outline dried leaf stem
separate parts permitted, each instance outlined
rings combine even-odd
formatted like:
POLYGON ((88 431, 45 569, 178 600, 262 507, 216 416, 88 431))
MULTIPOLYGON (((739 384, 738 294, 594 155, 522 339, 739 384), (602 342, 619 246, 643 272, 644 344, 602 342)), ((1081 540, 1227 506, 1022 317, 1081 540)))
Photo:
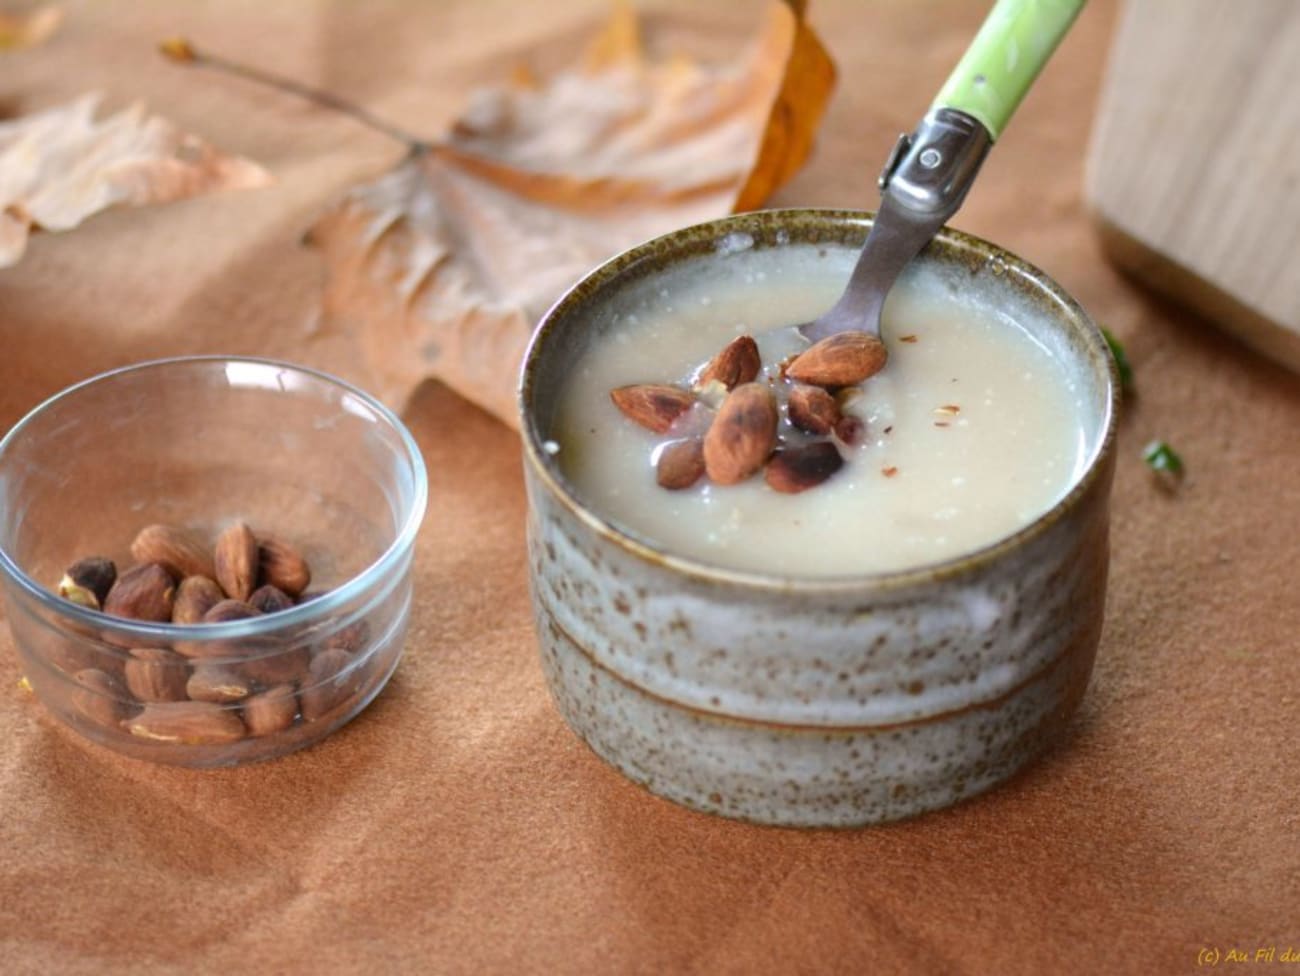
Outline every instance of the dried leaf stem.
POLYGON ((209 68, 290 94, 347 116, 361 124, 406 145, 413 154, 430 149, 430 143, 377 116, 361 105, 327 91, 320 90, 292 79, 198 50, 185 38, 172 38, 159 43, 159 50, 168 59, 180 64, 193 64, 209 68))

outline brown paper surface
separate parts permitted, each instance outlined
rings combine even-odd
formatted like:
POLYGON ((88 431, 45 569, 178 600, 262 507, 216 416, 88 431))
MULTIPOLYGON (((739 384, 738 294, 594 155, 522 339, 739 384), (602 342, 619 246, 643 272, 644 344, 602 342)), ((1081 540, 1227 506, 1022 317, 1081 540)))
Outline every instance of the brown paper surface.
MULTIPOLYGON (((1105 1, 1090 5, 994 151, 955 226, 995 240, 1047 270, 1125 341, 1139 378, 1120 431, 1108 616, 1093 682, 1066 744, 1008 784, 957 808, 888 827, 836 833, 756 828, 695 814, 643 793, 598 760, 563 726, 542 685, 528 607, 523 552, 524 506, 516 435, 438 387, 423 388, 405 414, 430 465, 431 505, 416 552, 417 603, 405 660, 368 712, 318 746, 273 763, 214 773, 156 767, 117 757, 57 725, 24 690, 7 630, 0 629, 0 964, 4 973, 325 972, 568 973, 1169 973, 1195 970, 1200 949, 1277 952, 1250 971, 1285 971, 1284 950, 1300 951, 1300 605, 1293 574, 1300 547, 1300 387, 1293 376, 1136 289, 1104 263, 1081 203, 1083 157, 1115 10, 1105 1), (1155 436, 1182 452, 1189 475, 1174 497, 1154 488, 1139 452, 1155 436)), ((70 234, 37 236, 21 264, 0 274, 0 431, 62 386, 118 364, 185 352, 259 353, 297 359, 366 383, 347 337, 330 333, 316 313, 323 268, 297 237, 334 195, 396 162, 402 150, 340 118, 243 83, 170 66, 152 53, 153 41, 173 34, 351 96, 413 129, 435 133, 473 84, 501 74, 537 43, 554 59, 602 10, 599 2, 249 2, 139 3, 73 4, 62 31, 43 48, 0 56, 0 111, 30 111, 98 87, 113 106, 138 99, 223 148, 266 164, 278 181, 266 189, 98 216, 70 234)), ((813 159, 775 205, 874 206, 874 173, 898 131, 912 127, 974 31, 985 5, 817 0, 811 14, 841 66, 841 83, 813 159)), ((679 5, 670 37, 705 52, 737 49, 753 11, 744 5, 679 5)))

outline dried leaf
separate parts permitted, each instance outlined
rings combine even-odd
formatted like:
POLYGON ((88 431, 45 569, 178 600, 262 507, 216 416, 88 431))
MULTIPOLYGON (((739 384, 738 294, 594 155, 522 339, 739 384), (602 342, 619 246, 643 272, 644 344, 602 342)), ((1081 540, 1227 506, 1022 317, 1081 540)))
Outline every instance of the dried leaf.
POLYGON ((0 52, 8 50, 18 50, 32 47, 44 42, 58 29, 63 19, 63 12, 60 8, 52 6, 44 6, 22 14, 11 14, 0 12, 0 52))
POLYGON ((56 231, 71 229, 93 214, 114 205, 140 205, 173 201, 217 190, 256 187, 271 182, 266 170, 246 159, 224 155, 197 137, 183 133, 171 123, 135 105, 97 123, 94 118, 100 95, 90 94, 62 106, 0 124, 0 268, 15 264, 24 252, 32 228, 56 231))
POLYGON ((424 378, 436 377, 514 426, 514 384, 524 348, 535 322, 565 289, 598 263, 631 245, 681 226, 756 207, 804 162, 835 80, 834 65, 803 19, 802 3, 774 2, 767 25, 749 56, 738 65, 707 67, 679 58, 655 61, 645 55, 634 13, 624 4, 589 47, 582 64, 547 81, 522 73, 500 88, 478 91, 443 141, 415 152, 392 172, 354 190, 312 228, 307 239, 323 250, 330 270, 325 305, 332 321, 357 327, 385 399, 400 404, 424 378))

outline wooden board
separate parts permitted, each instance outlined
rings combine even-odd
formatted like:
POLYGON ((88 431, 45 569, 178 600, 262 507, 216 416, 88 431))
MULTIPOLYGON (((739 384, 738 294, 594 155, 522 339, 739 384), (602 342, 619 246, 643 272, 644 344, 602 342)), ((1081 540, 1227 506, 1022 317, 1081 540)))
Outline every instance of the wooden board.
POLYGON ((1269 356, 1300 372, 1300 4, 1293 0, 1252 0, 1248 3, 1225 3, 1221 0, 1127 0, 1118 24, 1094 129, 1087 170, 1087 199, 1112 260, 1158 291, 1199 312, 1269 356))

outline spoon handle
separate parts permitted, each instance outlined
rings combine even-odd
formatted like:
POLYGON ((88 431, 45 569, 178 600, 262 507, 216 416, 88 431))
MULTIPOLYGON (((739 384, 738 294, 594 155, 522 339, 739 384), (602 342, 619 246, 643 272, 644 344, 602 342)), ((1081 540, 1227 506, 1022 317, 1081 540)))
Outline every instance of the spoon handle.
POLYGON ((1080 10, 1085 0, 998 0, 969 48, 912 135, 901 136, 878 179, 883 200, 845 292, 828 312, 798 328, 805 338, 815 342, 840 332, 863 331, 879 336, 881 308, 898 275, 961 205, 990 148, 1080 10))
POLYGON ((938 94, 932 109, 951 108, 975 117, 995 141, 1083 6, 1085 0, 997 0, 972 43, 938 94))

